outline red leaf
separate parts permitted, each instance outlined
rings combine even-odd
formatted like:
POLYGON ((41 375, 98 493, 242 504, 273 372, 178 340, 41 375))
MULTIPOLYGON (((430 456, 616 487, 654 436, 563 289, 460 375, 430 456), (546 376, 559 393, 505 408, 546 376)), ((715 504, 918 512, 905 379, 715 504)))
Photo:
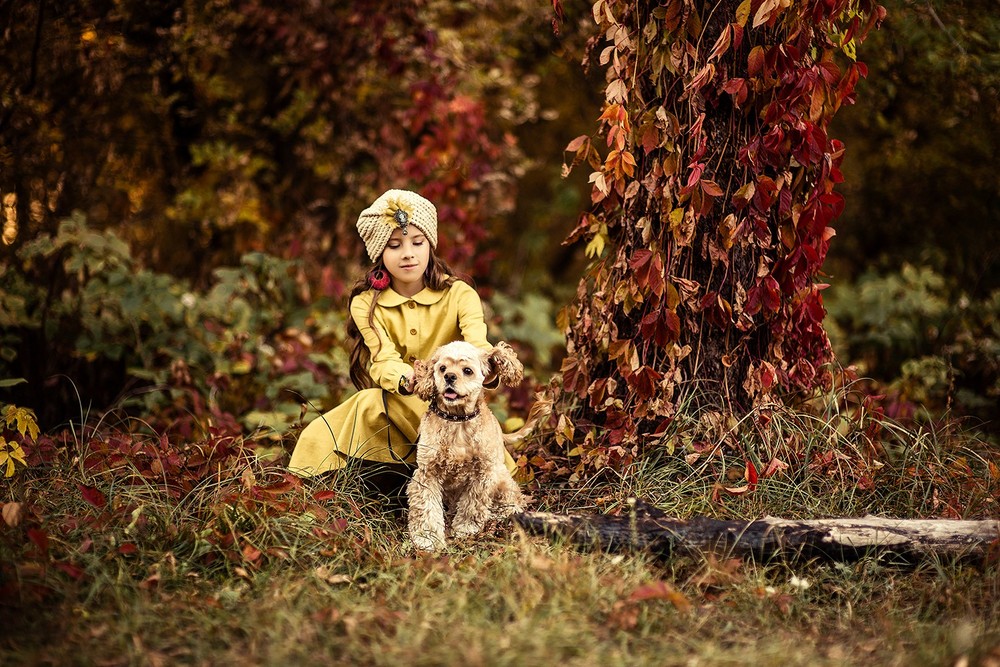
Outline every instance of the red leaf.
POLYGON ((653 124, 649 124, 644 130, 641 137, 641 142, 643 149, 646 153, 649 153, 656 149, 661 143, 661 138, 658 130, 653 124))
POLYGON ((732 47, 738 50, 742 43, 744 35, 744 27, 736 23, 731 23, 730 26, 733 32, 732 47))
POLYGON ((137 545, 131 542, 127 542, 120 545, 117 550, 119 554, 124 555, 133 555, 139 552, 137 545))
POLYGON ((77 484, 85 501, 97 509, 103 509, 105 506, 107 501, 105 496, 99 489, 81 484, 77 484))
POLYGON ((755 466, 751 461, 747 460, 746 463, 746 467, 745 476, 749 486, 749 490, 753 490, 757 485, 759 477, 755 466))
POLYGON ((710 196, 717 197, 722 196, 723 192, 719 185, 712 180, 702 179, 701 182, 701 186, 705 194, 710 196))
POLYGON ((725 53, 730 47, 732 40, 732 35, 731 26, 727 26, 719 36, 708 57, 708 61, 717 58, 725 53))
POLYGON ((777 191, 777 185, 771 177, 763 176, 757 182, 754 196, 752 200, 756 209, 762 213, 766 213, 775 200, 777 191))
POLYGON ((775 279, 771 276, 766 276, 761 283, 762 289, 762 297, 763 303, 766 309, 771 312, 776 313, 780 306, 780 287, 775 279))
POLYGON ((243 558, 250 563, 255 563, 261 558, 262 552, 249 543, 244 545, 242 552, 243 558))
POLYGON ((275 496, 283 494, 296 488, 294 484, 287 480, 264 487, 256 486, 256 490, 263 494, 275 496))
POLYGON ((677 314, 672 310, 661 308, 650 312, 641 320, 640 331, 644 339, 654 341, 658 347, 666 347, 669 343, 676 342, 680 336, 680 320, 677 314))
POLYGON ((761 71, 764 65, 764 52, 763 47, 758 45, 758 46, 753 47, 748 56, 748 75, 755 78, 761 71))
MULTIPOLYGON (((656 427, 652 433, 653 436, 663 435, 667 430, 674 420, 671 416, 661 421, 659 425, 656 427)), ((1000 469, 997 469, 996 474, 993 476, 995 465, 990 464, 994 466, 991 469, 991 475, 995 478, 1000 478, 1000 469)))
POLYGON ((787 469, 789 465, 776 458, 772 458, 768 463, 762 475, 765 478, 772 476, 787 469))
POLYGON ((53 565, 76 581, 83 578, 84 572, 81 568, 70 563, 62 562, 57 562, 53 565))
POLYGON ((692 190, 700 183, 701 177, 704 170, 704 164, 700 163, 693 164, 686 184, 682 190, 682 194, 686 194, 692 190))
POLYGON ((681 325, 679 317, 675 311, 671 310, 665 310, 663 318, 671 341, 677 341, 680 337, 680 327, 681 325))
POLYGON ((565 148, 564 151, 569 152, 575 152, 579 150, 589 138, 588 135, 580 135, 572 140, 565 148))
POLYGON ((826 83, 831 85, 837 83, 841 77, 841 72, 839 67, 835 62, 827 60, 818 64, 819 72, 822 78, 826 83))
POLYGON ((747 298, 744 307, 744 312, 751 317, 755 315, 761 310, 763 303, 763 286, 759 283, 747 291, 747 298))
POLYGON ((27 533, 28 537, 45 556, 48 553, 49 545, 47 534, 43 530, 34 528, 28 528, 27 533))
POLYGON ((684 595, 667 582, 661 580, 643 585, 634 590, 630 596, 628 601, 635 602, 658 599, 666 600, 670 602, 680 611, 686 611, 691 608, 691 604, 684 595))
POLYGON ((734 102, 737 107, 741 107, 748 95, 748 87, 745 79, 741 78, 732 78, 724 84, 723 90, 734 98, 734 102))
POLYGON ((636 278, 636 282, 641 289, 647 289, 657 296, 661 296, 664 290, 665 282, 663 275, 663 263, 659 253, 655 253, 647 249, 641 249, 636 251, 630 264, 636 278))
POLYGON ((763 362, 760 369, 760 383, 765 392, 770 390, 774 386, 777 379, 777 376, 773 366, 767 362, 763 362))
POLYGON ((630 379, 629 384, 635 388, 637 398, 642 401, 649 399, 657 393, 659 387, 659 383, 663 375, 654 369, 648 366, 642 366, 630 379))
POLYGON ((702 67, 702 68, 688 84, 688 89, 698 90, 704 87, 713 80, 716 72, 715 64, 709 63, 702 67))
POLYGON ((318 502, 320 502, 332 499, 336 497, 337 493, 332 490, 322 490, 317 492, 313 495, 313 499, 318 502))

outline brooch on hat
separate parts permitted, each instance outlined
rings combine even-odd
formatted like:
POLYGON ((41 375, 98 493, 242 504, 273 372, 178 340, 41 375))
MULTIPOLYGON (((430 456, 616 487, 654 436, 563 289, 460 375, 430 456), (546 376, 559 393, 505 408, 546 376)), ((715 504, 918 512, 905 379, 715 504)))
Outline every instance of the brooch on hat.
POLYGON ((404 208, 402 204, 397 201, 391 201, 387 203, 389 211, 388 214, 392 220, 402 231, 404 235, 408 235, 408 226, 410 223, 410 212, 404 208))
POLYGON ((393 217, 400 228, 401 228, 404 235, 407 235, 407 228, 409 223, 408 218, 407 212, 401 209, 395 210, 395 212, 393 217))

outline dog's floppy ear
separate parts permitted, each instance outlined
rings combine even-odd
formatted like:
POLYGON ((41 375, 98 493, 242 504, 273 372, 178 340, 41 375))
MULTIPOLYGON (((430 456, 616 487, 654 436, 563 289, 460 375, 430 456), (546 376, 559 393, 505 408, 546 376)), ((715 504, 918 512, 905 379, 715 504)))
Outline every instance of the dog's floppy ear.
POLYGON ((436 390, 433 378, 433 366, 420 360, 414 361, 415 385, 415 393, 423 400, 429 401, 434 397, 436 390))
POLYGON ((488 355, 486 361, 489 369, 486 375, 495 374, 503 384, 513 387, 519 385, 523 378, 523 365, 518 359, 513 348, 505 342, 499 342, 488 355))

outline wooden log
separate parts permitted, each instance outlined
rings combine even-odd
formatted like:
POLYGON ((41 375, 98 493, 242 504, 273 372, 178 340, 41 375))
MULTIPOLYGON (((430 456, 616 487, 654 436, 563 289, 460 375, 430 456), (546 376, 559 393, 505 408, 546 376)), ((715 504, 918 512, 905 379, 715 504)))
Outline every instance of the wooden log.
POLYGON ((752 521, 726 520, 698 517, 684 520, 670 517, 640 500, 631 499, 632 511, 620 515, 525 513, 516 516, 515 521, 529 532, 569 538, 574 543, 614 551, 638 548, 665 555, 675 552, 718 552, 737 557, 821 557, 848 560, 875 553, 889 553, 911 560, 935 554, 980 560, 990 554, 996 557, 1000 546, 1000 520, 895 519, 875 516, 806 520, 797 520, 768 517, 752 521))

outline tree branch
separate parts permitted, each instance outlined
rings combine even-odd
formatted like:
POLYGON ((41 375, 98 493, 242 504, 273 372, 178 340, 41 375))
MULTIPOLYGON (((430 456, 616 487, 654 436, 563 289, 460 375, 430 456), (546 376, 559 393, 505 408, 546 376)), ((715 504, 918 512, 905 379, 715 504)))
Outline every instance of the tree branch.
POLYGON ((517 523, 532 533, 566 537, 578 544, 613 550, 643 549, 656 553, 721 551, 731 556, 765 558, 776 557, 822 557, 850 561, 870 553, 892 553, 908 559, 922 558, 934 554, 976 559, 982 559, 995 552, 1000 541, 1000 520, 907 520, 873 516, 808 520, 795 520, 767 517, 753 521, 725 520, 697 517, 685 520, 670 517, 640 500, 633 500, 633 512, 617 516, 585 514, 524 513, 515 518, 517 523))

